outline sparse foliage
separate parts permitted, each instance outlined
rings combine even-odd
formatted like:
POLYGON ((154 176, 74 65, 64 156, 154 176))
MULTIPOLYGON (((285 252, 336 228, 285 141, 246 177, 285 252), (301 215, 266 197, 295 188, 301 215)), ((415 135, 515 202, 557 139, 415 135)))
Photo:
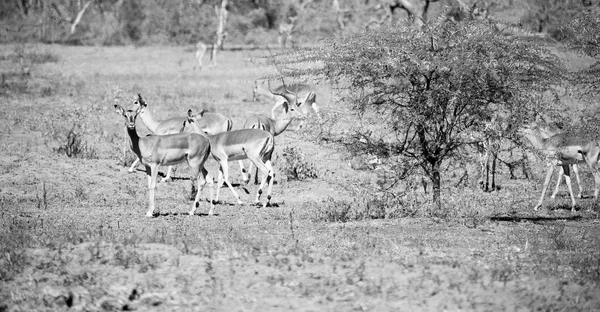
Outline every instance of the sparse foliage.
MULTIPOLYGON (((542 110, 554 109, 552 100, 534 101, 541 93, 551 92, 551 86, 560 84, 562 67, 556 57, 535 43, 509 39, 499 34, 493 25, 479 21, 443 24, 439 21, 423 29, 393 29, 370 32, 332 40, 323 49, 313 50, 290 58, 280 57, 287 64, 312 60, 323 61, 324 67, 305 70, 299 74, 323 76, 343 91, 342 103, 349 111, 350 125, 333 122, 333 126, 351 127, 338 136, 329 139, 341 144, 353 152, 373 154, 381 158, 396 157, 406 172, 418 166, 432 182, 434 201, 441 206, 440 196, 442 165, 457 158, 466 147, 491 137, 508 137, 516 127, 542 110), (491 125, 503 129, 503 133, 488 131, 491 125)), ((405 172, 398 172, 402 177, 405 172)))
POLYGON ((314 179, 318 177, 318 172, 313 163, 308 162, 305 158, 305 156, 298 148, 292 147, 286 147, 283 151, 283 158, 284 162, 282 166, 284 173, 288 180, 301 180, 314 179))

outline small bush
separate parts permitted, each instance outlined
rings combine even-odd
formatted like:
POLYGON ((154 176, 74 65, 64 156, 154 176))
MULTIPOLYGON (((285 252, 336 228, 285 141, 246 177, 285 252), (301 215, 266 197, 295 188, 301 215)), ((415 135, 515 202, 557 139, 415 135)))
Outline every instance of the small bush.
POLYGON ((345 222, 369 219, 381 219, 388 218, 390 214, 389 208, 391 207, 387 201, 379 199, 369 200, 365 202, 360 202, 356 200, 337 200, 331 197, 329 197, 321 210, 317 210, 315 220, 317 221, 332 222, 345 222))
POLYGON ((82 136, 79 132, 75 130, 77 126, 73 126, 69 132, 67 136, 67 142, 55 150, 59 153, 65 153, 69 157, 80 158, 93 159, 97 159, 98 157, 96 149, 93 147, 88 145, 82 141, 82 136))
POLYGON ((362 213, 357 213, 356 203, 351 201, 341 200, 336 200, 330 196, 321 210, 317 210, 316 221, 333 222, 340 222, 344 223, 350 221, 360 220, 359 214, 362 218, 362 213))
POLYGON ((311 163, 305 160, 305 155, 301 152, 299 148, 291 147, 286 147, 283 151, 283 159, 284 161, 282 165, 284 174, 286 175, 288 181, 293 180, 301 180, 314 179, 318 177, 317 170, 313 163, 311 163))

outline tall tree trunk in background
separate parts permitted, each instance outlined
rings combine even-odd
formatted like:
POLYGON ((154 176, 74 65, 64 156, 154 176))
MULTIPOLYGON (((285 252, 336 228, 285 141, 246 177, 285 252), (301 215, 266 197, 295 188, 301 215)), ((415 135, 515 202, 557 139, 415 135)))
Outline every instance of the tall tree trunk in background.
POLYGON ((82 7, 80 6, 81 2, 78 2, 78 12, 70 27, 70 34, 73 35, 77 26, 80 22, 83 15, 88 8, 95 0, 88 0, 82 7))
POLYGON ((223 42, 226 35, 225 29, 228 12, 227 10, 228 0, 222 0, 220 8, 215 6, 215 10, 219 20, 216 35, 216 39, 214 45, 213 43, 213 48, 211 58, 213 67, 217 65, 217 59, 216 57, 218 49, 222 49, 223 42))
POLYGON ((83 15, 88 8, 95 0, 89 0, 82 6, 80 1, 77 2, 77 13, 75 17, 71 17, 67 9, 65 11, 65 5, 57 3, 58 1, 52 2, 51 6, 62 20, 70 23, 70 35, 74 35, 76 28, 80 22, 83 15))

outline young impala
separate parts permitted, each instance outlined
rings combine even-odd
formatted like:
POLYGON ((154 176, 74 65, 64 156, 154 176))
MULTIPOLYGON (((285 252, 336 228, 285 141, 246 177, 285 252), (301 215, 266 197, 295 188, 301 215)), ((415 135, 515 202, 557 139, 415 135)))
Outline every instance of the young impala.
POLYGON ((132 150, 146 169, 149 190, 148 195, 148 210, 145 216, 150 217, 155 216, 155 192, 158 169, 159 165, 172 165, 184 162, 187 162, 192 171, 193 177, 197 179, 198 189, 192 208, 189 213, 191 216, 199 205, 200 195, 202 190, 207 183, 209 184, 210 198, 210 209, 208 214, 212 215, 214 210, 212 180, 204 166, 205 162, 209 156, 211 149, 209 140, 204 136, 192 133, 182 133, 163 135, 152 135, 144 137, 139 137, 136 130, 136 119, 143 109, 142 105, 134 109, 126 110, 119 105, 115 105, 115 110, 125 118, 127 131, 130 138, 130 145, 132 150))

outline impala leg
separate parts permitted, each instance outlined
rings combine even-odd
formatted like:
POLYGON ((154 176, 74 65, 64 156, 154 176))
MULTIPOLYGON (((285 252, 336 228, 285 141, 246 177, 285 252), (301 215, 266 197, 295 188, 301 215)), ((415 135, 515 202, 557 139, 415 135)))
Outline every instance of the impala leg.
POLYGON ((210 202, 210 209, 208 213, 209 216, 212 216, 214 212, 213 191, 213 186, 212 177, 208 173, 208 172, 205 168, 201 168, 196 175, 197 182, 198 184, 197 188, 198 190, 193 203, 192 209, 189 213, 189 215, 193 215, 200 204, 200 195, 204 188, 207 183, 209 188, 210 196, 209 200, 210 202))
POLYGON ((540 206, 541 208, 543 201, 544 197, 550 180, 555 167, 551 166, 548 169, 545 180, 543 186, 542 193, 540 199, 538 203, 534 208, 535 211, 537 211, 540 206))
POLYGON ((243 160, 238 160, 243 180, 245 184, 248 184, 250 179, 249 174, 249 170, 247 171, 244 166, 243 160))
POLYGON ((595 184, 594 199, 597 200, 599 192, 600 192, 600 172, 596 171, 598 170, 593 170, 594 180, 595 178, 595 184))
POLYGON ((221 168, 219 168, 217 183, 216 194, 213 201, 214 203, 218 203, 219 199, 220 189, 223 184, 223 176, 221 168))
POLYGON ((582 185, 580 181, 579 170, 578 171, 578 166, 579 165, 575 164, 573 166, 572 164, 572 169, 575 175, 575 177, 577 181, 579 188, 579 192, 577 196, 577 198, 582 198, 582 185))
MULTIPOLYGON (((202 175, 204 179, 206 185, 207 182, 209 184, 208 185, 210 197, 209 202, 210 200, 210 209, 208 215, 212 216, 214 212, 213 189, 213 179, 205 168, 202 168, 202 175)), ((199 200, 199 198, 196 199, 199 200)))
POLYGON ((146 170, 148 178, 148 185, 149 189, 148 194, 149 205, 148 203, 149 208, 146 214, 147 217, 152 217, 154 216, 155 206, 155 193, 156 183, 158 171, 158 165, 154 164, 150 165, 152 166, 146 166, 146 170))
POLYGON ((162 181, 160 182, 166 182, 170 180, 171 179, 172 167, 173 166, 168 166, 166 176, 160 180, 162 181))
POLYGON ((140 162, 139 158, 136 157, 136 158, 128 170, 129 173, 133 173, 135 170, 137 166, 140 162))
MULTIPOLYGON (((258 175, 259 171, 258 167, 256 167, 254 175, 255 178, 254 183, 256 185, 260 184, 259 183, 258 175)), ((250 167, 251 170, 252 166, 252 164, 250 167)))
POLYGON ((233 187, 230 182, 228 178, 228 166, 227 161, 223 162, 225 163, 221 162, 220 169, 222 176, 222 178, 229 188, 237 201, 237 204, 243 204, 238 194, 233 187))
POLYGON ((561 184, 564 173, 564 170, 562 166, 560 166, 558 170, 559 170, 559 172, 557 184, 553 193, 551 196, 551 199, 554 199, 559 190, 560 184, 561 184))
MULTIPOLYGON (((244 176, 244 181, 247 185, 250 182, 252 169, 253 167, 253 162, 251 161, 247 170, 248 171, 244 171, 248 174, 244 176)), ((257 174, 258 172, 258 168, 256 168, 254 178, 255 176, 255 180, 254 184, 258 184, 258 178, 257 174)), ((241 159, 240 162, 242 162, 241 159)))
POLYGON ((575 207, 576 203, 575 198, 573 193, 572 188, 570 173, 570 169, 568 165, 564 165, 563 168, 565 180, 568 187, 569 193, 571 197, 572 203, 572 207, 571 211, 575 211, 575 207))
POLYGON ((274 171, 272 166, 272 162, 269 160, 268 159, 265 163, 266 166, 269 171, 268 177, 268 181, 267 198, 267 203, 264 205, 270 205, 271 196, 272 192, 272 188, 274 181, 274 171))
POLYGON ((260 184, 255 201, 256 204, 260 203, 260 198, 263 192, 263 188, 266 182, 268 182, 269 186, 267 190, 267 201, 263 204, 263 208, 270 204, 272 184, 273 178, 273 172, 270 160, 268 160, 264 163, 261 161, 255 160, 251 160, 256 166, 263 174, 263 177, 260 184))

